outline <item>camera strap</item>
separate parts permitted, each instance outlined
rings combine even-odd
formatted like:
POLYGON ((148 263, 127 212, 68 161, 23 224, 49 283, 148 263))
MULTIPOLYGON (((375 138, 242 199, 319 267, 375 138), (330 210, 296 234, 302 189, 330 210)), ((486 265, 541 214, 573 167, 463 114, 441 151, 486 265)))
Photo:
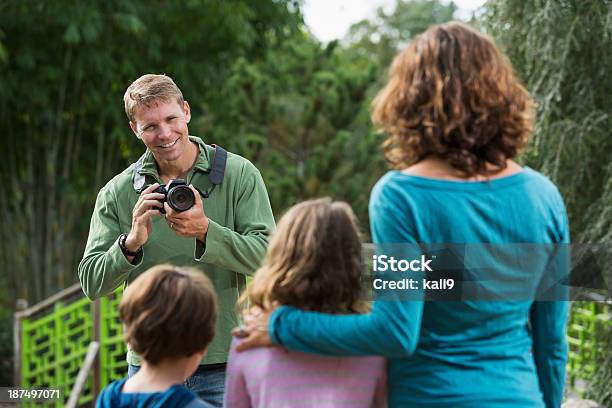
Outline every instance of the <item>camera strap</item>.
POLYGON ((218 184, 219 185, 223 181, 225 170, 227 158, 227 151, 219 146, 214 144, 210 145, 215 148, 215 153, 212 164, 211 170, 209 174, 209 179, 212 185, 210 191, 200 192, 204 198, 208 198, 218 184))
MULTIPOLYGON (((208 198, 215 188, 216 186, 221 184, 223 180, 226 166, 227 156, 227 151, 218 145, 212 144, 215 150, 211 168, 209 174, 209 179, 212 185, 211 189, 203 192, 196 188, 204 198, 208 198)), ((133 184, 134 189, 140 194, 145 187, 146 180, 145 175, 140 172, 143 166, 146 154, 143 154, 138 160, 135 165, 134 171, 133 184)))

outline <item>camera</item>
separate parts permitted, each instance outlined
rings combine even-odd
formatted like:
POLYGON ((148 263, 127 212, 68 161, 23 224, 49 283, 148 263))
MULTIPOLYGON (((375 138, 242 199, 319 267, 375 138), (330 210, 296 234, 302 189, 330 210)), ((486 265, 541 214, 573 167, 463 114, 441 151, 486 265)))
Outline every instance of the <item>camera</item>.
MULTIPOLYGON (((182 212, 190 209, 195 203, 195 196, 193 192, 183 179, 175 179, 166 184, 161 185, 153 192, 157 193, 164 194, 164 198, 159 200, 162 204, 165 202, 174 210, 178 212, 182 212)), ((161 214, 165 214, 164 207, 160 209, 161 214)))

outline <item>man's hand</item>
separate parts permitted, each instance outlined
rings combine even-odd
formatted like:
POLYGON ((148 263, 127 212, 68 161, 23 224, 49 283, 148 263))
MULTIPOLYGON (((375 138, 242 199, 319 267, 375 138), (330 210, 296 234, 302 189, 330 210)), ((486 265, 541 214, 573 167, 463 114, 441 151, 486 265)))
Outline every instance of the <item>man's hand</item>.
MULTIPOLYGON (((133 210, 132 217, 132 226, 124 244, 128 250, 134 252, 147 242, 149 236, 152 230, 152 224, 151 217, 161 215, 160 209, 162 208, 162 204, 159 200, 164 198, 164 194, 152 192, 160 185, 155 183, 143 190, 133 210)), ((128 261, 132 262, 133 257, 129 257, 128 261)))
POLYGON ((243 340, 237 344, 236 349, 238 352, 258 347, 268 347, 273 346, 268 330, 268 325, 271 314, 274 310, 265 311, 257 307, 252 307, 249 311, 243 314, 243 319, 244 323, 239 327, 232 330, 232 335, 243 340))
POLYGON ((195 205, 187 211, 181 212, 174 211, 167 203, 164 203, 164 208, 166 212, 166 220, 169 226, 177 235, 185 237, 193 237, 203 242, 205 242, 209 224, 209 220, 204 211, 203 203, 199 193, 191 184, 190 187, 195 196, 195 205))

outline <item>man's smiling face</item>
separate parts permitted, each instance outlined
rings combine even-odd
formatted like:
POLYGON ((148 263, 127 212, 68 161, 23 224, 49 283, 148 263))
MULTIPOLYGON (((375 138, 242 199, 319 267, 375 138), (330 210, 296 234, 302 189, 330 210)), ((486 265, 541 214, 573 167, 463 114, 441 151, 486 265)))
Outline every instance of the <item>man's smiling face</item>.
POLYGON ((152 152, 157 162, 171 162, 179 159, 189 146, 188 131, 187 125, 190 119, 190 111, 189 104, 185 101, 181 107, 177 101, 156 101, 147 106, 141 106, 136 108, 134 112, 134 121, 129 123, 134 132, 152 152))

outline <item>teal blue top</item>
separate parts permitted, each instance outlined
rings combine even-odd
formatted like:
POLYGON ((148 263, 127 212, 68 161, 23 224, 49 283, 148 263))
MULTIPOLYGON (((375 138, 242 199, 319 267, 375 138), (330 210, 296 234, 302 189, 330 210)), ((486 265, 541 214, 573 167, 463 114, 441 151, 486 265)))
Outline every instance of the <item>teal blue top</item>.
MULTIPOLYGON (((567 353, 565 334, 568 306, 566 301, 535 302, 531 300, 509 301, 380 301, 374 302, 371 313, 363 315, 333 315, 303 311, 283 305, 270 318, 269 332, 273 341, 291 349, 318 354, 341 355, 383 355, 388 357, 389 407, 559 407, 562 399, 567 353)), ((373 241, 378 244, 401 243, 523 243, 552 244, 569 242, 568 222, 562 198, 552 182, 527 166, 519 173, 483 182, 439 180, 409 175, 396 171, 388 172, 373 189, 369 208, 373 241)), ((533 288, 538 285, 538 278, 534 277, 533 288)))
POLYGON ((197 398, 196 395, 189 390, 182 384, 174 384, 166 390, 161 392, 125 393, 123 389, 128 377, 115 381, 109 384, 99 395, 96 404, 96 408, 213 408, 211 405, 197 398))

